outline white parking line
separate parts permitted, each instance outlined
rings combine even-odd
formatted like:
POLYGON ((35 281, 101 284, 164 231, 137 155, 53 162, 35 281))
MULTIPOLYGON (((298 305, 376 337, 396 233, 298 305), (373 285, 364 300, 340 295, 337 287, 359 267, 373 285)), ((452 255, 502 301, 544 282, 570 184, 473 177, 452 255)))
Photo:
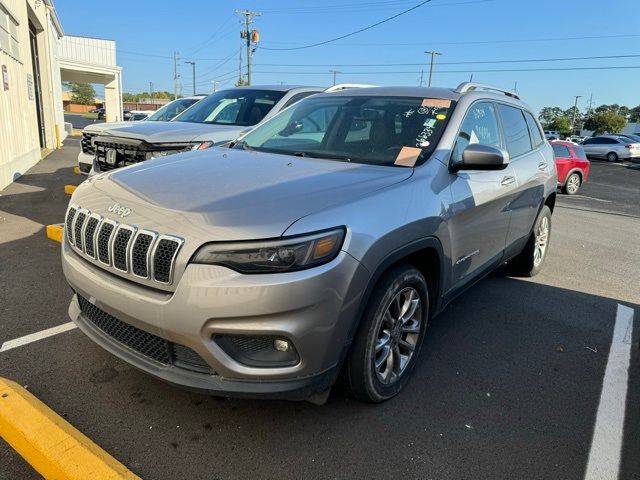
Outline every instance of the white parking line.
POLYGON ((625 413, 632 335, 634 310, 619 303, 617 310, 615 326, 610 350, 607 362, 603 384, 585 478, 585 480, 617 480, 619 472, 625 413))
POLYGON ((4 342, 0 348, 0 352, 6 351, 31 343, 41 340, 45 338, 65 332, 73 329, 77 327, 72 321, 64 324, 31 334, 11 340, 4 342))

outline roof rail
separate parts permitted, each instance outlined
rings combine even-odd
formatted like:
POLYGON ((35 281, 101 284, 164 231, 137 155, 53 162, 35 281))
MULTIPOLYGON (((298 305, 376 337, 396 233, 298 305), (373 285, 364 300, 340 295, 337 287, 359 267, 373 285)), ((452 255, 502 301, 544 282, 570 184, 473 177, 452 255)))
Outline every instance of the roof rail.
POLYGON ((337 84, 330 87, 329 87, 323 91, 327 93, 344 90, 346 89, 359 88, 364 88, 375 87, 378 85, 362 84, 353 84, 346 83, 342 84, 337 84))
POLYGON ((465 93, 469 91, 480 90, 484 90, 502 93, 502 94, 519 100, 520 98, 516 93, 499 88, 491 85, 473 82, 463 82, 456 88, 455 93, 465 93))

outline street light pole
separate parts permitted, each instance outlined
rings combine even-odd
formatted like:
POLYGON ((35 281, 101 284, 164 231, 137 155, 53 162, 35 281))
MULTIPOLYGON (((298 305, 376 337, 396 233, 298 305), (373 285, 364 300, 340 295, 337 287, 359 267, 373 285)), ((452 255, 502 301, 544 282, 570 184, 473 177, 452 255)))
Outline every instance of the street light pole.
POLYGON ((329 70, 329 72, 333 74, 333 84, 335 87, 336 83, 336 77, 338 73, 342 73, 341 71, 333 70, 329 70))
POLYGON ((194 61, 186 61, 184 62, 192 65, 192 73, 193 91, 193 95, 197 94, 196 93, 196 62, 194 61))
POLYGON ((574 96, 575 99, 573 112, 571 126, 571 135, 575 134, 574 133, 575 119, 576 121, 577 105, 578 99, 582 97, 581 95, 578 95, 574 96))
POLYGON ((442 55, 442 53, 434 51, 427 51, 423 53, 429 54, 431 55, 430 68, 429 75, 428 86, 431 86, 432 82, 432 77, 434 65, 434 59, 436 55, 442 55))

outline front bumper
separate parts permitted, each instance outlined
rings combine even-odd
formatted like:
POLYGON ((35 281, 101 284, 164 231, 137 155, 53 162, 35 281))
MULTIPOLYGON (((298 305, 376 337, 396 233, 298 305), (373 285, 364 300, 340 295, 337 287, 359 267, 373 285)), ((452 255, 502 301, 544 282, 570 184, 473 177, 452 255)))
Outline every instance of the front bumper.
POLYGON ((210 374, 191 371, 174 365, 164 365, 120 343, 95 326, 82 312, 75 295, 69 307, 69 316, 90 338, 107 350, 136 367, 167 382, 189 389, 227 396, 252 396, 302 399, 329 387, 336 378, 342 357, 345 352, 369 274, 354 258, 344 252, 328 264, 304 271, 281 274, 243 275, 223 267, 191 264, 186 268, 174 292, 161 292, 115 276, 82 259, 63 241, 62 256, 65 276, 73 289, 100 309, 125 323, 174 343, 188 347, 197 353, 213 370, 210 374), (296 365, 283 367, 257 367, 244 364, 227 354, 212 338, 215 334, 240 335, 273 335, 285 337, 293 343, 301 360, 296 365))

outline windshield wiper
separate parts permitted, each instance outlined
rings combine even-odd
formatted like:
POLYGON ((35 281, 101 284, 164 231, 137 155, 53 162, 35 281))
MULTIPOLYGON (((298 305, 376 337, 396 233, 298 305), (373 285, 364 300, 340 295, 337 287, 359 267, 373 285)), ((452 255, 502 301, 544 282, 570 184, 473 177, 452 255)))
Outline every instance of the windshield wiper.
POLYGON ((313 152, 297 151, 291 154, 294 156, 303 157, 308 157, 322 159, 335 160, 339 160, 349 162, 351 162, 351 158, 344 156, 327 155, 327 154, 313 152))
POLYGON ((236 140, 238 141, 233 142, 233 148, 235 148, 237 146, 241 147, 244 150, 250 151, 254 150, 253 148, 246 143, 246 141, 242 140, 236 140))

